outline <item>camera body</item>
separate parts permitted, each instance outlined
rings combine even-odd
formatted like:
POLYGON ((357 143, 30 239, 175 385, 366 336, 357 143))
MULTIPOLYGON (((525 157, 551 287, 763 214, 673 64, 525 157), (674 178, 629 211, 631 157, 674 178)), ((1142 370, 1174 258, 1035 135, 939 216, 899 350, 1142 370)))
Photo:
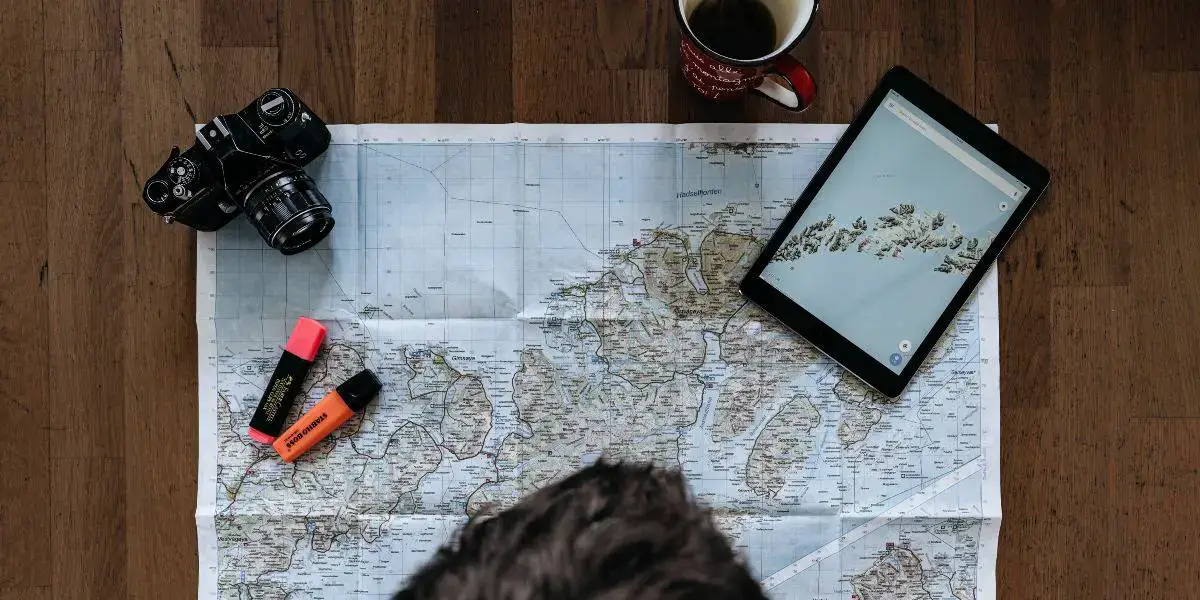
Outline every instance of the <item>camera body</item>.
POLYGON ((238 213, 244 213, 269 245, 288 255, 308 249, 326 237, 333 227, 332 207, 303 169, 328 148, 332 136, 324 123, 289 89, 272 88, 238 113, 216 117, 196 132, 196 142, 183 153, 175 146, 166 162, 143 186, 143 200, 151 210, 163 216, 165 222, 178 222, 201 231, 215 231, 230 222, 238 213))

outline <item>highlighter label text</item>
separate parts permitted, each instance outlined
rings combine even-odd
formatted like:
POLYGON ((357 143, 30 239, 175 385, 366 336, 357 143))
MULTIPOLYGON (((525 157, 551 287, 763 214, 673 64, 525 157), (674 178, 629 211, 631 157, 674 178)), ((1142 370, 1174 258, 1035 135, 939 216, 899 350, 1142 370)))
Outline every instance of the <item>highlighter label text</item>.
POLYGON ((293 375, 288 375, 274 381, 267 395, 263 408, 264 414, 268 420, 274 421, 279 410, 288 394, 288 390, 292 384, 293 380, 293 375))
POLYGON ((298 431, 288 438, 285 443, 287 448, 290 448, 303 439, 306 435, 310 433, 324 421, 327 419, 327 413, 321 413, 302 429, 298 431))

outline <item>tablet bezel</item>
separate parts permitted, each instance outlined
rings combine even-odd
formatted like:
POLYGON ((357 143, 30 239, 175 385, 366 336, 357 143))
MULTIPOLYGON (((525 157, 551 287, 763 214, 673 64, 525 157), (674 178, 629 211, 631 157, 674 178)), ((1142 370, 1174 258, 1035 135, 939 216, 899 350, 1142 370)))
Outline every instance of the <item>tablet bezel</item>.
POLYGON ((741 292, 870 386, 889 397, 901 395, 933 348, 1049 185, 1049 173, 1045 168, 906 69, 897 65, 889 70, 822 164, 769 241, 740 285, 741 292), (905 368, 897 374, 775 288, 760 275, 880 105, 888 92, 893 90, 1030 188, 1028 194, 1014 207, 1012 216, 1000 230, 977 264, 924 338, 911 354, 905 368))

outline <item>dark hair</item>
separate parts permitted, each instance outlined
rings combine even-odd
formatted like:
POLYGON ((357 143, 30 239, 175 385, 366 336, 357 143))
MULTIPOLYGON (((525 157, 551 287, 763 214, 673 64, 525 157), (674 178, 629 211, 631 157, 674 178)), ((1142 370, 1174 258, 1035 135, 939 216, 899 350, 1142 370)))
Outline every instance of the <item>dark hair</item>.
POLYGON ((567 600, 656 600, 701 598, 717 600, 765 600, 762 590, 714 524, 708 511, 693 503, 681 474, 645 465, 613 464, 602 461, 531 495, 491 518, 474 518, 414 576, 393 600, 567 600))

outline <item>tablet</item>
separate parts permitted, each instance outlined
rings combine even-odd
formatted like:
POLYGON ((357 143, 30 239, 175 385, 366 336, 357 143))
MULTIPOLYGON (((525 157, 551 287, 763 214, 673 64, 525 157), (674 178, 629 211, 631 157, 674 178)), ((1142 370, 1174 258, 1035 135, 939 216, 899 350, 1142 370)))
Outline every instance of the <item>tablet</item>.
POLYGON ((1049 183, 1048 171, 903 67, 894 67, 883 79, 812 179, 741 284, 742 292, 873 388, 890 397, 899 396, 1049 183))

